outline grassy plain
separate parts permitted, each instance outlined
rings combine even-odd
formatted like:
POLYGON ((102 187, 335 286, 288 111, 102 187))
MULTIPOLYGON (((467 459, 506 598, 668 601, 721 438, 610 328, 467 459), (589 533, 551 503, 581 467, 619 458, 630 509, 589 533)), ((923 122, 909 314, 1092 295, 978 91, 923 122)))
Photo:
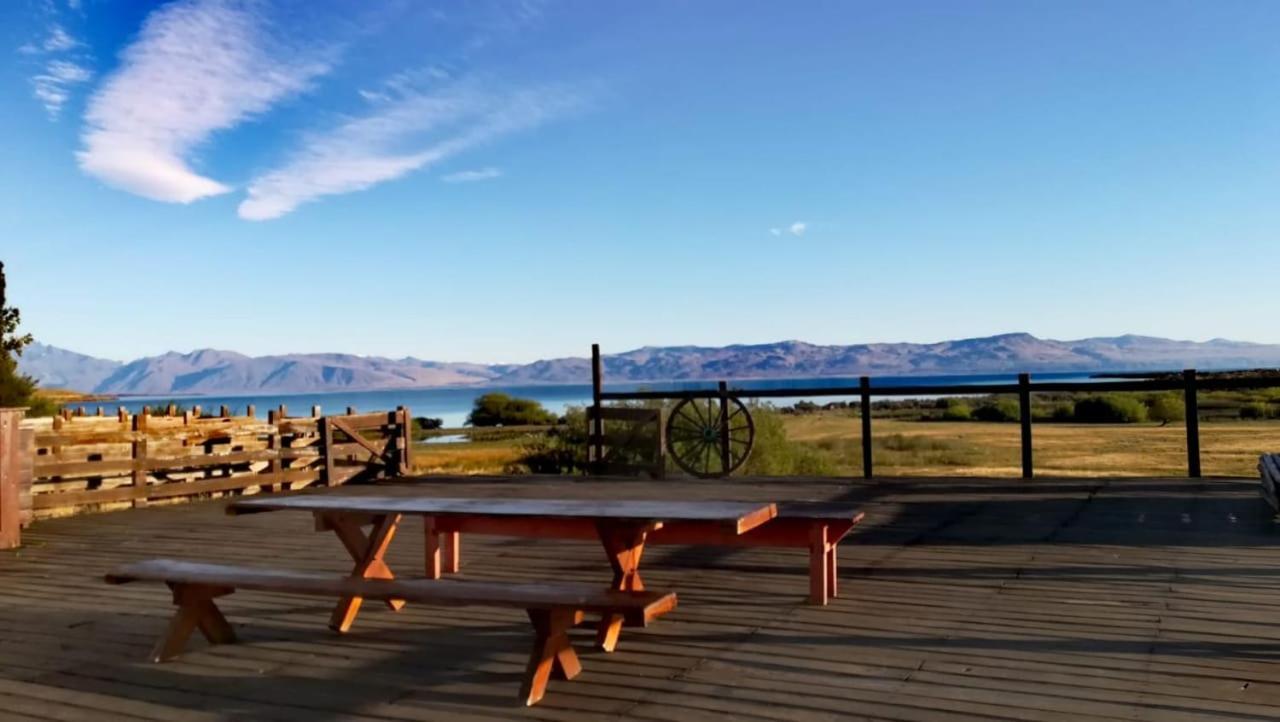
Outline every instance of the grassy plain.
MULTIPOLYGON (((1020 472, 1019 429, 1017 423, 912 421, 876 418, 873 428, 874 460, 877 476, 1018 476, 1020 472)), ((1187 473, 1184 425, 1036 423, 1032 432, 1036 475, 1047 476, 1179 476, 1187 473)), ((1205 475, 1255 477, 1258 454, 1270 451, 1280 452, 1280 421, 1224 421, 1201 423, 1202 468, 1205 475)), ((857 416, 847 410, 782 416, 789 441, 813 448, 830 460, 836 475, 861 475, 861 441, 857 416)), ((414 451, 414 468, 421 473, 483 474, 508 472, 518 467, 526 435, 509 438, 450 444, 416 444, 414 451)))

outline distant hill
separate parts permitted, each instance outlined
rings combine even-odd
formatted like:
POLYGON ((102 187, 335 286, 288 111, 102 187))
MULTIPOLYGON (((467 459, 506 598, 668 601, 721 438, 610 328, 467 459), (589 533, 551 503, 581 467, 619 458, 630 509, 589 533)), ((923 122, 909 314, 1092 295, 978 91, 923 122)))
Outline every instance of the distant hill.
MULTIPOLYGON (((1280 366, 1280 346, 1217 339, 1197 342, 1131 335, 1065 341, 1041 339, 1024 332, 927 344, 897 343, 821 346, 798 341, 719 347, 647 347, 604 357, 606 379, 612 382, 879 375, 895 376, 1058 371, 1076 372, 1162 370, 1192 367, 1208 370, 1280 366)), ((45 385, 116 394, 171 394, 302 393, 331 391, 460 386, 572 383, 589 383, 590 370, 587 358, 558 358, 523 364, 484 364, 435 362, 411 358, 393 359, 342 354, 296 354, 256 357, 209 349, 182 354, 173 352, 124 363, 92 357, 36 343, 20 358, 20 368, 45 385)))

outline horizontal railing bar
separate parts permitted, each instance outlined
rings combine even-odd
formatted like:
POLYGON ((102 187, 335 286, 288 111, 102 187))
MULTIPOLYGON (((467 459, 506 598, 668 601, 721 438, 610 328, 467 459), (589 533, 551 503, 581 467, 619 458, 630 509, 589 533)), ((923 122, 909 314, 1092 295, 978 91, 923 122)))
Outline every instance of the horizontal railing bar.
MULTIPOLYGON (((1141 379, 1091 382, 1033 381, 1029 384, 1031 393, 1171 391, 1184 389, 1183 379, 1141 379)), ((1000 394, 1017 394, 1020 388, 1016 383, 999 384, 870 386, 871 395, 877 397, 1000 394)), ((861 392, 857 386, 828 386, 775 389, 730 388, 729 395, 740 398, 777 398, 839 396, 856 396, 861 392)), ((714 389, 688 389, 665 391, 601 392, 601 401, 657 400, 697 398, 717 398, 719 392, 714 389)), ((1280 378, 1210 379, 1197 379, 1200 390, 1226 390, 1280 387, 1280 378)))

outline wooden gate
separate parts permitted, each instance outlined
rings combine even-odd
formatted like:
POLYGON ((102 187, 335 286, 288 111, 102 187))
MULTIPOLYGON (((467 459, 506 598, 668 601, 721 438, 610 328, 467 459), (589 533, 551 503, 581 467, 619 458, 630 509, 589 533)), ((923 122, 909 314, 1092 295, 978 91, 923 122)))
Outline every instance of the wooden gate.
POLYGON ((322 418, 320 430, 328 486, 407 475, 411 470, 412 419, 407 408, 399 406, 395 411, 360 415, 330 416, 322 418))

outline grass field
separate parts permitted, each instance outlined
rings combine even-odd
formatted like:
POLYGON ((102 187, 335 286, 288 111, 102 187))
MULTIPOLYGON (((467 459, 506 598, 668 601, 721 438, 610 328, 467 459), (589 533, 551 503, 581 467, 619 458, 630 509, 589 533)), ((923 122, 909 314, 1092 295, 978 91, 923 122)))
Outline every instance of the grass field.
MULTIPOLYGON (((873 427, 873 450, 877 476, 1018 476, 1020 472, 1019 427, 1013 423, 908 421, 877 418, 873 427)), ((1127 424, 1113 425, 1040 423, 1033 430, 1035 472, 1043 476, 1178 476, 1186 474, 1185 430, 1181 424, 1127 424)), ((1269 451, 1280 451, 1280 422, 1274 421, 1201 423, 1202 470, 1205 475, 1255 477, 1258 454, 1269 451)), ((789 441, 813 448, 830 460, 836 475, 861 475, 859 419, 845 410, 783 416, 789 441)), ((519 465, 523 437, 450 444, 417 444, 414 451, 414 469, 421 473, 485 474, 510 472, 519 465)))
MULTIPOLYGON (((1035 473, 1047 476, 1139 476, 1184 475, 1186 471, 1185 429, 1181 424, 1128 424, 1112 425, 1043 423, 1032 427, 1035 473)), ((929 422, 878 420, 873 423, 873 459, 877 475, 1019 476, 1020 472, 1020 427, 1015 423, 929 422)), ((1280 421, 1201 423, 1202 470, 1205 475, 1255 476, 1258 454, 1268 451, 1280 451, 1280 421)), ((861 473, 859 423, 853 415, 838 413, 819 413, 786 418, 788 438, 795 442, 815 445, 834 454, 842 474, 861 473)))

